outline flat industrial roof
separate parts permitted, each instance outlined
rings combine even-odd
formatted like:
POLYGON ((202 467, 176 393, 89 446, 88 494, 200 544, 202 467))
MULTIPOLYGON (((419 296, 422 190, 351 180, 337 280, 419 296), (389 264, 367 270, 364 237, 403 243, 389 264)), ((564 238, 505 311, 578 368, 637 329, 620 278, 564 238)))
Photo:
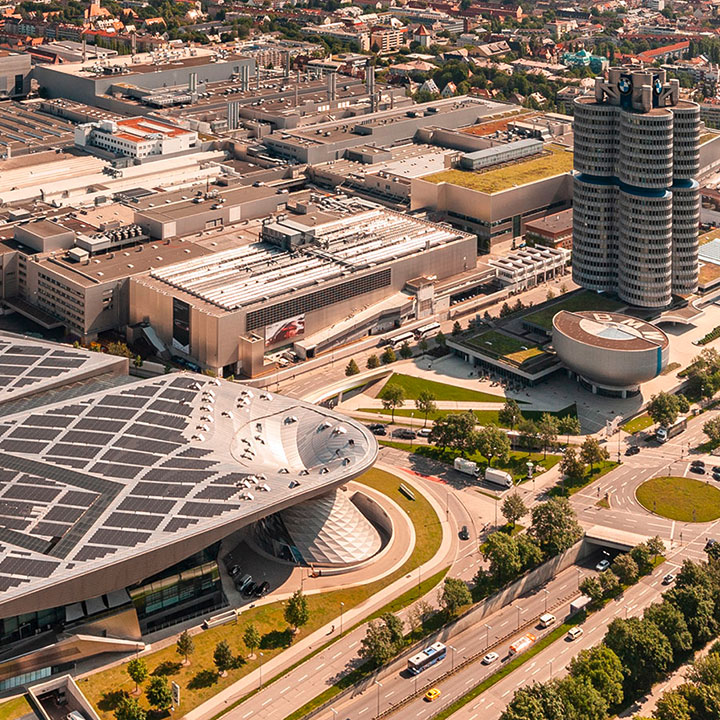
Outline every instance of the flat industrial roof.
POLYGON ((213 540, 278 510, 326 491, 366 471, 376 459, 377 443, 366 428, 327 409, 198 374, 175 373, 2 418, 0 426, 0 617, 59 605, 52 588, 61 583, 64 604, 86 599, 89 576, 98 577, 98 592, 111 592, 143 579, 166 567, 181 542, 185 554, 200 550, 213 540))

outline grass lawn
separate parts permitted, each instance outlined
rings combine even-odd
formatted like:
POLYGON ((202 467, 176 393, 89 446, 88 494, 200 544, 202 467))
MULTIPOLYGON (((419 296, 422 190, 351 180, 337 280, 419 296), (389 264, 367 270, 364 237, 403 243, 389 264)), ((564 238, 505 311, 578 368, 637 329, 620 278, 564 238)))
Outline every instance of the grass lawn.
POLYGON ((32 713, 33 711, 31 707, 23 695, 4 702, 0 703, 0 720, 15 720, 24 715, 32 713))
POLYGON ((588 469, 583 477, 575 481, 571 481, 566 478, 548 491, 549 496, 566 496, 574 494, 606 474, 615 468, 619 466, 620 463, 612 461, 605 461, 595 467, 592 472, 588 469))
MULTIPOLYGON (((171 718, 180 717, 257 667, 260 657, 252 661, 243 659, 247 652, 241 640, 245 627, 253 622, 262 636, 261 648, 265 662, 292 643, 294 639, 283 618, 283 602, 276 603, 251 609, 243 613, 237 623, 210 629, 193 636, 195 647, 190 666, 182 667, 174 645, 143 656, 151 674, 168 676, 169 680, 177 682, 182 689, 182 706, 171 718), (237 667, 229 671, 227 677, 221 679, 214 670, 212 656, 215 646, 220 640, 227 640, 238 659, 237 667)), ((432 557, 440 546, 442 532, 436 514, 421 492, 416 490, 416 501, 411 501, 399 492, 400 479, 390 474, 373 468, 357 480, 390 496, 410 517, 415 527, 416 545, 409 559, 395 572, 379 581, 360 587, 349 588, 307 596, 311 619, 295 638, 299 638, 310 633, 339 613, 340 603, 344 602, 346 611, 375 594, 432 557)), ((104 720, 113 719, 113 711, 123 691, 130 691, 135 687, 127 676, 125 664, 93 674, 78 684, 104 720)), ((147 707, 144 693, 139 699, 147 707)))
POLYGON ((720 517, 720 490, 704 482, 690 478, 671 476, 663 476, 650 479, 639 487, 636 492, 637 499, 645 508, 669 519, 685 522, 707 522, 720 517))
MULTIPOLYGON (((473 410, 479 424, 484 426, 492 424, 502 427, 510 427, 500 422, 498 410, 473 410)), ((424 418, 418 411, 407 408, 395 409, 395 418, 405 418, 414 417, 413 427, 419 427, 418 423, 422 424, 424 418)), ((559 417, 571 416, 577 417, 577 405, 573 404, 559 411, 552 411, 547 414, 559 417)), ((439 410, 428 415, 428 420, 436 420, 451 414, 455 414, 467 411, 461 410, 439 410)), ((383 408, 360 408, 359 412, 364 412, 383 415, 388 418, 392 415, 390 411, 383 408)), ((522 416, 527 419, 539 420, 543 412, 539 411, 526 410, 521 412, 522 416)))
POLYGON ((533 313, 524 316, 523 320, 549 331, 552 327, 552 320, 556 313, 562 310, 573 312, 587 310, 599 310, 616 311, 624 305, 615 300, 588 290, 583 290, 533 313))
POLYGON ((401 386, 405 392, 406 399, 412 401, 418 398, 420 392, 425 391, 432 393, 437 401, 471 402, 485 402, 504 403, 506 398, 499 395, 468 389, 444 383, 429 380, 395 372, 389 379, 387 383, 401 386))
POLYGON ((646 413, 638 416, 625 423, 621 427, 621 429, 628 433, 633 434, 651 427, 654 423, 650 416, 646 413))
POLYGON ((422 179, 434 183, 440 183, 445 182, 489 194, 495 193, 538 180, 569 172, 573 170, 573 153, 557 145, 550 145, 545 148, 550 152, 483 172, 454 169, 446 170, 423 177, 422 179))

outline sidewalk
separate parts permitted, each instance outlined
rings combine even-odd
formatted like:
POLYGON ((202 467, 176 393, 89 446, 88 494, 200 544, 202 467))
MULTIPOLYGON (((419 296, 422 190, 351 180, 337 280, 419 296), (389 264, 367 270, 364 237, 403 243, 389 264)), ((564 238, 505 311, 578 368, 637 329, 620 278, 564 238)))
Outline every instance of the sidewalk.
MULTIPOLYGON (((275 677, 324 644, 333 633, 333 627, 339 630, 340 616, 329 619, 325 625, 270 660, 261 667, 241 679, 186 715, 187 720, 206 720, 221 712, 230 705, 261 686, 261 675, 266 679, 275 677)), ((344 612, 342 618, 343 628, 348 628, 385 605, 417 584, 419 576, 427 578, 451 564, 457 552, 457 529, 441 510, 442 504, 435 494, 427 496, 438 516, 443 532, 442 544, 435 556, 411 573, 393 582, 380 593, 369 598, 359 605, 344 612)), ((340 658, 341 654, 351 652, 365 633, 364 625, 343 638, 342 648, 338 643, 333 643, 327 648, 295 669, 293 673, 305 674, 301 686, 291 696, 296 706, 310 700, 325 689, 328 671, 335 675, 343 670, 349 658, 340 658), (308 697, 299 702, 296 694, 300 691, 308 697), (327 670, 320 676, 317 671, 327 666, 327 670), (313 663, 312 678, 307 663, 313 663)), ((269 693, 281 697, 284 691, 278 692, 281 685, 287 685, 288 678, 283 678, 249 699, 236 709, 226 715, 227 719, 245 717, 251 714, 250 706, 258 706, 262 711, 262 718, 271 717, 278 709, 264 707, 272 700, 265 697, 269 693)), ((391 467, 378 465, 382 469, 395 475, 401 480, 408 481, 406 475, 391 467)), ((432 493, 433 488, 418 481, 424 488, 432 493)))

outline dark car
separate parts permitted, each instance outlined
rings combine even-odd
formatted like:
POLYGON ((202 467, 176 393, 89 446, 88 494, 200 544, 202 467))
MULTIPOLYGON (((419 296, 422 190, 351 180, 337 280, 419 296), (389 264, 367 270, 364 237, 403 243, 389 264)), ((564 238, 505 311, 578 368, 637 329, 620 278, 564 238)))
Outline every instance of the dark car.
POLYGON ((262 583, 257 585, 255 589, 254 594, 256 597, 260 597, 266 595, 270 588, 269 582, 265 581, 262 583))
POLYGON ((698 467, 705 468, 705 462, 701 460, 693 460, 691 464, 692 467, 698 467))
POLYGON ((712 476, 714 480, 720 482, 720 472, 713 472, 712 476))
POLYGON ((383 436, 387 435, 387 430, 384 424, 374 424, 367 427, 374 435, 383 436))
POLYGON ((229 572, 230 576, 234 578, 235 577, 239 575, 241 571, 241 569, 239 565, 235 565, 230 568, 229 572))
POLYGON ((698 474, 705 474, 706 472, 704 467, 695 465, 691 465, 690 470, 692 472, 698 474))
POLYGON ((637 446, 631 446, 626 449, 625 454, 627 456, 632 456, 637 454, 640 452, 640 448, 637 446))
POLYGON ((466 525, 463 525, 459 533, 459 536, 461 540, 469 540, 470 537, 468 529, 466 525))
POLYGON ((405 428, 399 428, 393 431, 393 436, 404 439, 416 439, 417 435, 415 431, 405 428))
POLYGON ((705 545, 704 550, 706 552, 715 545, 719 542, 715 539, 711 538, 709 539, 708 539, 705 545))
POLYGON ((257 588, 257 584, 252 581, 246 585, 242 590, 243 595, 248 596, 252 596, 257 588))
POLYGON ((720 473, 720 466, 716 466, 718 465, 715 466, 714 465, 712 469, 714 473, 720 473))

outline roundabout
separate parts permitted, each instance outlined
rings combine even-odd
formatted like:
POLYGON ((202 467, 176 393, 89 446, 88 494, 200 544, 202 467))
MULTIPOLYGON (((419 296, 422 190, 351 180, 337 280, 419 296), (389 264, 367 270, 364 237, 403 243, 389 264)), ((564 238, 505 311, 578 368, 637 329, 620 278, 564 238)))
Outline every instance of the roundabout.
POLYGON ((636 489, 636 500, 647 510, 668 519, 684 522, 708 522, 720 518, 720 490, 707 482, 686 477, 676 476, 659 476, 646 481, 636 489))

